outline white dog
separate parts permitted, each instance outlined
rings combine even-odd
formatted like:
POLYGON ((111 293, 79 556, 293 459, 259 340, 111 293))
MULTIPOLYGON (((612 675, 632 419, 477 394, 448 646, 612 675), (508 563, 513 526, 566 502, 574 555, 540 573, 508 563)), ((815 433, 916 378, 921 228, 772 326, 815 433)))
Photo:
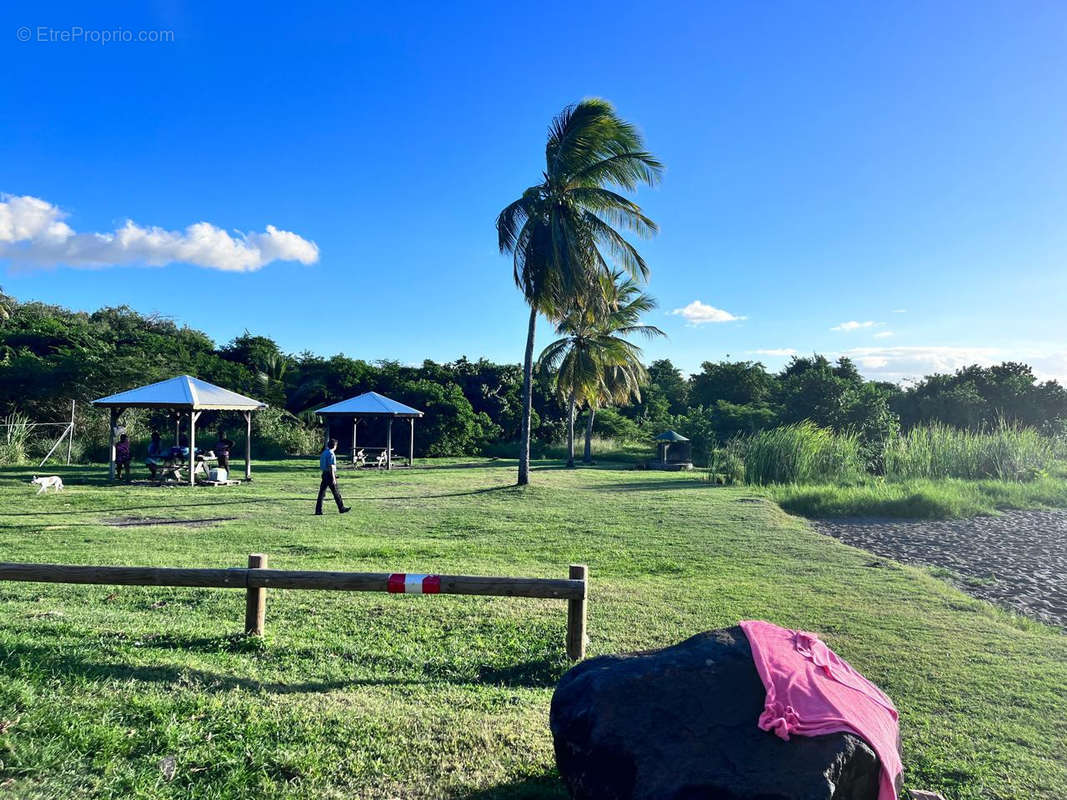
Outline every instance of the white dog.
POLYGON ((58 476, 43 476, 39 477, 35 475, 30 483, 41 486, 36 494, 40 494, 50 488, 54 489, 56 493, 63 491, 64 487, 62 479, 58 476))

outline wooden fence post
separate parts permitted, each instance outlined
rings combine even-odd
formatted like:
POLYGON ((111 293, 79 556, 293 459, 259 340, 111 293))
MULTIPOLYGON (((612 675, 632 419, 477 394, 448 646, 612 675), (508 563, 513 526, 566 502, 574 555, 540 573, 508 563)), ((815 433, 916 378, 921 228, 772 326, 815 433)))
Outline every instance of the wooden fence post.
MULTIPOLYGON (((246 588, 245 634, 262 636, 264 632, 266 588, 246 588)), ((266 569, 268 559, 266 554, 250 554, 248 558, 248 569, 266 569)))
POLYGON ((568 600, 566 647, 568 657, 576 661, 585 658, 588 578, 588 567, 584 565, 569 565, 569 578, 573 580, 582 580, 585 587, 581 598, 568 600))

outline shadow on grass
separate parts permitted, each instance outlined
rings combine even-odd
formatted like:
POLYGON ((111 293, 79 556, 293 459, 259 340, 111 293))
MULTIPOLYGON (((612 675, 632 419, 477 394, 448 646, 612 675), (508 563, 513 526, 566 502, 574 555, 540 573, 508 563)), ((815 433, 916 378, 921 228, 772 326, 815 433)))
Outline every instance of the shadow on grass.
POLYGON ((414 469, 417 471, 433 471, 466 469, 487 468, 516 467, 517 463, 516 459, 503 459, 489 458, 483 461, 471 462, 465 462, 453 464, 422 464, 416 463, 414 469))
POLYGON ((528 778, 475 791, 450 795, 451 800, 565 800, 568 796, 562 780, 554 772, 528 778))
POLYGON ((0 512, 0 517, 54 516, 102 513, 149 511, 160 509, 180 509, 219 506, 270 503, 274 503, 283 498, 245 498, 204 502, 175 503, 129 506, 114 506, 101 508, 83 509, 74 509, 59 511, 50 511, 38 510, 14 512, 0 512))
POLYGON ((681 480, 682 479, 645 480, 622 482, 607 486, 592 487, 597 491, 620 493, 632 491, 666 491, 678 489, 707 489, 720 488, 709 482, 696 478, 681 480))
POLYGON ((371 496, 353 495, 353 501, 370 500, 411 500, 456 497, 478 495, 518 488, 513 484, 507 484, 477 489, 443 493, 382 496, 371 496))
MULTIPOLYGON (((354 665, 394 674, 415 670, 423 673, 419 677, 354 677, 349 679, 286 681, 263 681, 175 664, 138 665, 94 661, 80 657, 77 653, 29 644, 0 647, 0 675, 17 671, 24 664, 30 673, 41 672, 51 679, 68 677, 80 681, 134 681, 176 687, 193 687, 202 692, 227 692, 237 689, 278 695, 323 693, 369 686, 430 686, 436 684, 463 686, 496 686, 512 688, 548 688, 554 686, 566 669, 554 659, 524 662, 509 666, 485 665, 472 667, 473 675, 448 673, 446 665, 431 663, 416 664, 380 656, 354 656, 346 660, 354 665)), ((140 640, 124 643, 136 645, 140 653, 161 650, 222 654, 226 653, 256 655, 270 652, 270 646, 257 639, 241 636, 228 636, 219 638, 140 640)), ((312 658, 322 653, 305 653, 312 658)), ((288 657, 299 654, 287 651, 288 657)))

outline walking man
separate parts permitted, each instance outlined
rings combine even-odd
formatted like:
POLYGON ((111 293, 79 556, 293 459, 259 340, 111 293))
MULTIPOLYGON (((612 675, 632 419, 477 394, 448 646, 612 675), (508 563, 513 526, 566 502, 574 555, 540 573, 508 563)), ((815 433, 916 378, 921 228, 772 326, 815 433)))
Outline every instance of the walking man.
POLYGON ((326 490, 330 489, 336 502, 339 513, 343 514, 351 510, 349 507, 344 506, 336 481, 336 458, 335 451, 338 443, 336 439, 330 438, 320 457, 320 467, 322 474, 318 495, 315 514, 323 515, 323 502, 326 490))

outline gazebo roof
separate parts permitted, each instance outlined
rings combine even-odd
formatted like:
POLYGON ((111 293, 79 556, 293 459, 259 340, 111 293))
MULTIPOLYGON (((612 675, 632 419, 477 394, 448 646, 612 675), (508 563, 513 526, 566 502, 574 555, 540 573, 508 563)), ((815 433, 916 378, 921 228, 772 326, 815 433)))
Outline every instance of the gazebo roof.
POLYGON ((691 440, 679 434, 672 430, 669 430, 655 437, 655 441, 676 442, 687 442, 691 440))
POLYGON ((319 409, 315 413, 319 415, 330 416, 385 416, 411 418, 422 417, 423 412, 398 402, 375 392, 371 391, 319 409))
POLYGON ((93 405, 99 407, 144 408, 167 408, 193 410, 253 411, 267 408, 266 404, 191 376, 183 375, 173 378, 122 392, 93 401, 93 405))

